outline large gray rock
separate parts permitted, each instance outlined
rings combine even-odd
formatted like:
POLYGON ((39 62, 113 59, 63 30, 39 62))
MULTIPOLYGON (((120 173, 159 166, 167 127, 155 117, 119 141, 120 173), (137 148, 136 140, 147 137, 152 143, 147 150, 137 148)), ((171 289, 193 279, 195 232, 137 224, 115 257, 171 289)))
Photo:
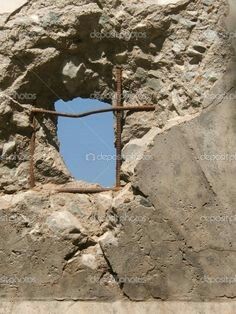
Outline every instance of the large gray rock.
MULTIPOLYGON (((225 281, 224 295, 230 297, 234 294, 234 287, 230 282, 234 278, 235 268, 231 262, 235 257, 235 224, 236 220, 235 211, 236 202, 235 193, 236 160, 235 123, 235 105, 227 94, 223 102, 216 106, 211 106, 198 117, 168 130, 156 136, 153 146, 149 152, 154 158, 150 161, 141 161, 136 168, 136 175, 134 181, 134 186, 147 197, 156 209, 160 218, 168 223, 175 234, 175 238, 181 240, 177 245, 183 254, 185 260, 192 265, 192 269, 199 275, 194 279, 190 274, 182 279, 182 283, 187 282, 191 287, 191 282, 196 281, 192 293, 197 297, 202 297, 208 295, 208 298, 215 298, 221 294, 221 282, 219 278, 229 278, 225 281), (215 282, 213 288, 208 284, 215 282), (214 281, 217 276, 218 281, 214 281)), ((181 265, 176 262, 175 266, 178 270, 181 265)), ((147 232, 147 237, 152 231, 152 227, 147 232)), ((176 250, 176 246, 171 249, 176 250)), ((182 286, 182 294, 184 290, 182 286)))

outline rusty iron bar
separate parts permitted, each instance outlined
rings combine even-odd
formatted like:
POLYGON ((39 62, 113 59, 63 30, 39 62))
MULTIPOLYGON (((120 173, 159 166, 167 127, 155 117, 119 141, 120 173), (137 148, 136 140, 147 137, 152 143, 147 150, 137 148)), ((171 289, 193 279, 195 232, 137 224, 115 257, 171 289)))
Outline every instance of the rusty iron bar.
MULTIPOLYGON (((123 115, 121 111, 116 111, 116 140, 115 144, 116 148, 116 187, 119 188, 121 187, 121 175, 122 155, 122 125, 123 115)), ((116 105, 117 108, 122 108, 123 110, 122 95, 122 68, 118 67, 116 69, 117 90, 116 105)))
POLYGON ((74 193, 89 194, 93 194, 102 192, 111 191, 119 191, 119 188, 115 187, 116 188, 65 188, 57 189, 56 191, 59 193, 74 193))
POLYGON ((36 187, 35 186, 35 182, 34 165, 34 156, 35 150, 36 132, 36 119, 34 114, 32 114, 31 119, 32 124, 32 128, 33 128, 31 137, 30 142, 30 158, 29 175, 29 182, 30 188, 36 187))
POLYGON ((49 114, 57 116, 72 118, 80 118, 95 114, 97 114, 107 112, 135 111, 154 111, 155 109, 156 108, 152 105, 148 105, 140 106, 134 105, 136 106, 124 106, 126 107, 118 106, 114 106, 110 108, 106 108, 93 111, 86 112, 78 114, 73 114, 60 112, 48 110, 38 108, 34 108, 30 111, 35 114, 38 113, 45 114, 49 114))

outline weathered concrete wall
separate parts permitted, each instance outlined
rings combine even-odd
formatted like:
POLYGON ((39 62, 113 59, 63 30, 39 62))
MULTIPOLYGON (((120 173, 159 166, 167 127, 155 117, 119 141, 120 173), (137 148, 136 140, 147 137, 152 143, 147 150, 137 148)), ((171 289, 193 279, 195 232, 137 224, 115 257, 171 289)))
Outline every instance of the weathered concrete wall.
MULTIPOLYGON (((108 1, 38 0, 28 3, 15 12, 0 15, 0 85, 1 91, 0 114, 0 176, 0 249, 1 259, 0 294, 2 298, 19 298, 39 300, 115 300, 119 299, 142 300, 152 299, 171 300, 222 300, 235 298, 235 247, 234 243, 236 150, 235 145, 235 83, 232 38, 223 25, 229 9, 225 0, 189 1, 108 1), (118 64, 124 67, 124 104, 138 104, 153 103, 156 112, 134 113, 126 114, 122 137, 125 145, 123 149, 124 161, 122 169, 123 187, 121 191, 91 195, 56 193, 56 187, 77 185, 66 168, 59 152, 59 145, 56 134, 56 120, 46 116, 37 117, 37 126, 35 162, 37 187, 28 190, 29 146, 32 129, 30 122, 30 107, 54 109, 54 102, 59 99, 68 100, 79 96, 114 101, 114 67, 118 64)), ((229 18, 228 25, 233 25, 229 18)))
POLYGON ((203 314, 221 313, 234 314, 236 310, 235 302, 162 302, 138 302, 138 303, 126 301, 106 302, 80 302, 66 301, 62 302, 58 301, 45 302, 41 301, 25 301, 19 302, 3 302, 1 305, 2 313, 7 314, 16 314, 20 313, 29 314, 43 314, 47 313, 54 314, 63 313, 72 314, 76 313, 85 314, 89 313, 126 314, 132 313, 137 314, 147 314, 151 313, 164 314, 194 314, 205 313, 203 314))

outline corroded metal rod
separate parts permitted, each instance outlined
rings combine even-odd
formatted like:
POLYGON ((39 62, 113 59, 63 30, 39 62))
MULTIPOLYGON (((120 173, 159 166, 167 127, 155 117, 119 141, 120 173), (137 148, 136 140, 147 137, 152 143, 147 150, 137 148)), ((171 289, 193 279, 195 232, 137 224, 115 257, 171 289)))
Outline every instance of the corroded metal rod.
POLYGON ((73 114, 60 112, 49 110, 42 109, 38 108, 33 108, 31 111, 36 114, 36 113, 47 114, 58 116, 66 117, 71 118, 80 118, 95 114, 103 113, 107 112, 136 111, 153 111, 155 110, 155 106, 151 105, 145 105, 139 106, 136 105, 132 106, 126 106, 124 107, 120 106, 116 106, 109 108, 107 108, 91 111, 78 114, 73 114))
POLYGON ((33 128, 31 137, 30 142, 30 159, 29 178, 29 182, 30 188, 33 188, 35 186, 35 182, 34 165, 34 154, 35 150, 36 132, 36 119, 34 113, 32 116, 32 128, 33 128))
POLYGON ((119 191, 119 188, 115 187, 116 188, 65 188, 57 189, 56 191, 59 193, 74 193, 89 194, 93 194, 102 192, 111 191, 119 191))
MULTIPOLYGON (((121 158, 122 148, 122 122, 123 116, 121 111, 116 111, 116 144, 115 142, 116 150, 116 186, 118 189, 121 185, 121 168, 122 162, 121 158)), ((116 71, 117 87, 116 107, 118 108, 122 108, 123 110, 122 97, 122 69, 117 67, 116 71)))

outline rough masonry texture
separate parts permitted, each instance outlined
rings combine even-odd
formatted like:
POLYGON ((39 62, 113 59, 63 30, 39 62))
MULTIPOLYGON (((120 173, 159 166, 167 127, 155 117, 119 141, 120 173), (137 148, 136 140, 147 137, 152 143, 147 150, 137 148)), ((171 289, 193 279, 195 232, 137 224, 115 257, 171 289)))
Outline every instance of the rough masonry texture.
POLYGON ((17 298, 35 300, 107 300, 127 299, 137 301, 153 299, 170 300, 219 300, 236 298, 235 281, 236 268, 235 223, 236 198, 235 193, 236 155, 235 67, 231 33, 226 31, 225 21, 229 11, 227 2, 223 0, 134 0, 130 1, 120 0, 31 0, 19 2, 19 7, 0 15, 0 197, 0 298, 17 298), (59 99, 70 100, 76 97, 95 98, 114 104, 115 76, 115 65, 122 65, 124 74, 123 103, 136 105, 153 104, 156 112, 124 113, 123 143, 122 188, 119 192, 105 192, 94 195, 55 193, 58 187, 89 186, 84 182, 76 182, 69 173, 60 155, 57 134, 57 118, 45 115, 37 115, 35 166, 37 186, 29 190, 28 179, 31 130, 30 110, 33 106, 54 111, 54 103, 59 99))

